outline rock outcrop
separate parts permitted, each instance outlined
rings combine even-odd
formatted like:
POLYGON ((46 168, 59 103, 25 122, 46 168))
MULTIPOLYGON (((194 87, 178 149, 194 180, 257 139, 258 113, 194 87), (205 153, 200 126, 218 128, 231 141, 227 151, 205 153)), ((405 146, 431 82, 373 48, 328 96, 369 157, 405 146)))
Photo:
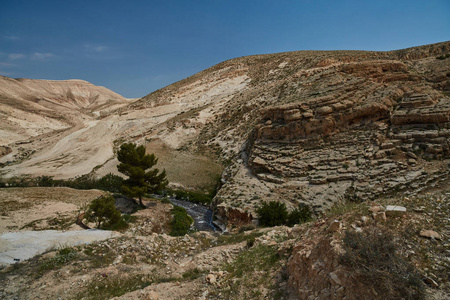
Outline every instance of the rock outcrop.
MULTIPOLYGON (((254 184, 251 192, 233 192, 250 179, 238 175, 246 172, 235 172, 230 188, 225 187, 219 195, 217 202, 235 203, 251 213, 261 200, 277 199, 286 203, 290 207, 295 207, 298 202, 308 203, 318 211, 328 208, 338 200, 345 198, 361 201, 382 195, 402 191, 412 193, 447 176, 450 153, 450 100, 447 90, 450 79, 450 60, 438 60, 434 55, 440 51, 450 51, 448 42, 434 47, 379 53, 361 53, 338 58, 336 53, 314 65, 292 68, 287 76, 272 88, 279 91, 277 100, 259 110, 261 115, 250 134, 243 152, 243 163, 261 184, 254 184)), ((271 72, 281 74, 287 66, 271 72)), ((231 167, 237 170, 245 167, 239 165, 231 167)))

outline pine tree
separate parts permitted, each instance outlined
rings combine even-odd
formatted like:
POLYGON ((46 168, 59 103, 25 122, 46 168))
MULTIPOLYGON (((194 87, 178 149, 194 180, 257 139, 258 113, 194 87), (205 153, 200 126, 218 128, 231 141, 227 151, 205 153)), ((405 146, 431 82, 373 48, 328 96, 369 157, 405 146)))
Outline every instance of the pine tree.
POLYGON ((168 182, 166 178, 166 173, 164 169, 161 173, 157 168, 155 168, 148 170, 157 164, 158 159, 156 158, 154 154, 145 154, 145 146, 137 146, 133 143, 126 143, 121 145, 117 155, 120 163, 118 167, 119 172, 129 177, 124 182, 122 188, 123 193, 131 197, 138 197, 140 206, 144 206, 142 202, 142 197, 147 193, 153 193, 163 189, 167 186, 168 182))

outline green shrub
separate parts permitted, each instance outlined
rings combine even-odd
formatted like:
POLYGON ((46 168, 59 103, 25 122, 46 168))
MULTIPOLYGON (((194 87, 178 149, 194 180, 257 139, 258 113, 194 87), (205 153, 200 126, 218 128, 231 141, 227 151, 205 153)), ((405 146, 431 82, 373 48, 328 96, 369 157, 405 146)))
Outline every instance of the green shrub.
POLYGON ((299 207, 290 212, 287 218, 287 225, 290 226, 294 226, 295 224, 299 224, 308 222, 312 220, 312 211, 308 205, 301 203, 297 206, 299 207))
POLYGON ((376 290, 378 294, 383 295, 387 299, 424 299, 424 285, 418 272, 415 267, 398 254, 397 245, 394 240, 393 236, 389 233, 376 228, 372 228, 363 233, 359 233, 352 231, 346 231, 343 240, 343 244, 345 252, 340 258, 342 264, 346 266, 351 270, 356 272, 361 281, 376 290))
POLYGON ((260 232, 256 230, 253 231, 249 233, 244 232, 236 234, 223 234, 218 237, 217 242, 218 245, 224 245, 242 243, 240 242, 246 241, 247 244, 251 243, 252 239, 253 241, 258 237, 263 236, 263 232, 260 232))
POLYGON ((276 201, 272 201, 268 202, 263 202, 261 206, 257 208, 256 211, 259 217, 259 223, 261 226, 265 226, 269 227, 274 226, 285 225, 292 226, 296 224, 304 223, 312 220, 312 211, 308 205, 300 203, 298 207, 289 213, 287 211, 286 204, 276 201))
MULTIPOLYGON (((107 191, 117 193, 121 191, 121 187, 123 183, 123 178, 117 175, 110 173, 98 179, 93 176, 94 175, 88 174, 78 176, 72 179, 64 180, 56 180, 51 176, 42 176, 32 180, 29 184, 43 187, 48 187, 63 186, 72 188, 85 190, 92 189, 98 189, 107 191)), ((18 181, 14 184, 20 184, 18 181)))
POLYGON ((285 224, 287 219, 288 215, 287 209, 285 204, 277 201, 272 201, 268 202, 263 202, 262 204, 256 211, 259 217, 259 224, 262 226, 266 226, 268 227, 281 225, 285 224))
POLYGON ((193 222, 193 219, 187 213, 185 209, 179 206, 174 206, 174 207, 171 211, 173 218, 170 224, 171 226, 171 230, 170 235, 175 236, 181 236, 186 234, 189 233, 190 227, 193 222))
POLYGON ((123 229, 127 227, 127 223, 125 221, 122 217, 121 213, 116 209, 115 204, 115 200, 112 196, 109 195, 105 196, 101 196, 93 200, 90 205, 84 217, 90 222, 95 222, 97 227, 97 228, 118 230, 119 229, 123 229))
POLYGON ((193 191, 177 190, 167 189, 164 194, 171 195, 172 195, 177 199, 199 204, 209 205, 211 202, 215 194, 215 190, 211 192, 207 193, 197 191, 193 191))

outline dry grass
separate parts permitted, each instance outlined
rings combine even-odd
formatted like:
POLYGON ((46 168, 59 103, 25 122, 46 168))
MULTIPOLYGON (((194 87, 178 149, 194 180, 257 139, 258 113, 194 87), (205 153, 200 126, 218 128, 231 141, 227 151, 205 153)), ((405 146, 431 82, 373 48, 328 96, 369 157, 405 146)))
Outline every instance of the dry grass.
POLYGON ((217 182, 217 179, 221 174, 223 167, 215 162, 209 157, 201 155, 189 153, 168 148, 160 140, 155 140, 148 143, 146 146, 147 152, 154 153, 158 160, 157 168, 166 170, 169 182, 178 183, 187 188, 191 188, 197 190, 209 190, 214 187, 217 182))

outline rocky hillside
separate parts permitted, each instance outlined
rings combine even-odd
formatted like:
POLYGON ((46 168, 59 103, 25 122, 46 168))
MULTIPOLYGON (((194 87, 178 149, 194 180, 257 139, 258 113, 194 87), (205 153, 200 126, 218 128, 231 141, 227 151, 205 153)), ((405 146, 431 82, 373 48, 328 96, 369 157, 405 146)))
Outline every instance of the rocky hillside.
POLYGON ((125 109, 139 110, 146 107, 170 105, 174 103, 188 103, 194 107, 169 120, 167 126, 156 134, 149 133, 148 138, 164 140, 169 145, 173 139, 177 141, 176 147, 193 152, 206 150, 216 154, 227 167, 223 175, 224 184, 215 199, 217 217, 230 227, 250 222, 255 216, 253 211, 261 201, 277 199, 286 203, 288 207, 295 207, 300 202, 307 203, 320 212, 342 198, 350 198, 358 201, 376 198, 383 194, 401 191, 413 193, 448 176, 450 101, 450 42, 438 44, 387 52, 349 51, 305 51, 245 57, 224 62, 135 102, 125 109), (228 94, 216 94, 228 85, 228 94))
MULTIPOLYGON (((166 168, 170 182, 189 188, 206 189, 221 172, 222 164, 222 187, 215 199, 217 218, 230 228, 251 222, 255 218, 254 209, 261 201, 274 199, 285 202, 290 209, 302 202, 309 204, 317 211, 323 211, 342 198, 365 200, 398 191, 413 193, 446 177, 448 172, 450 100, 450 42, 387 52, 355 51, 304 51, 243 57, 226 61, 110 112, 106 111, 101 116, 68 129, 61 124, 57 135, 43 135, 11 144, 3 143, 4 152, 13 151, 1 159, 3 176, 44 175, 66 178, 88 173, 102 175, 116 170, 113 148, 125 140, 146 144, 148 150, 161 157, 159 167, 166 168)), ((72 105, 94 106, 88 100, 78 101, 66 100, 72 105)))
MULTIPOLYGON (((420 299, 441 300, 449 298, 448 223, 450 190, 447 182, 441 189, 430 190, 413 197, 390 197, 362 203, 346 202, 338 203, 326 214, 309 222, 291 227, 282 226, 267 228, 245 227, 240 233, 224 235, 211 232, 197 232, 177 237, 168 236, 171 204, 154 199, 144 199, 148 207, 135 213, 129 228, 104 241, 60 245, 51 247, 44 253, 24 261, 15 251, 13 258, 21 260, 7 266, 0 265, 0 299, 7 299, 248 299, 420 299)), ((103 192, 94 190, 82 191, 65 188, 41 188, 9 188, 0 190, 2 198, 0 202, 0 252, 4 252, 12 235, 29 234, 29 230, 81 230, 74 223, 81 203, 88 202, 103 192)), ((17 240, 28 250, 33 243, 17 240)), ((41 236, 49 236, 52 232, 44 231, 41 236)))

